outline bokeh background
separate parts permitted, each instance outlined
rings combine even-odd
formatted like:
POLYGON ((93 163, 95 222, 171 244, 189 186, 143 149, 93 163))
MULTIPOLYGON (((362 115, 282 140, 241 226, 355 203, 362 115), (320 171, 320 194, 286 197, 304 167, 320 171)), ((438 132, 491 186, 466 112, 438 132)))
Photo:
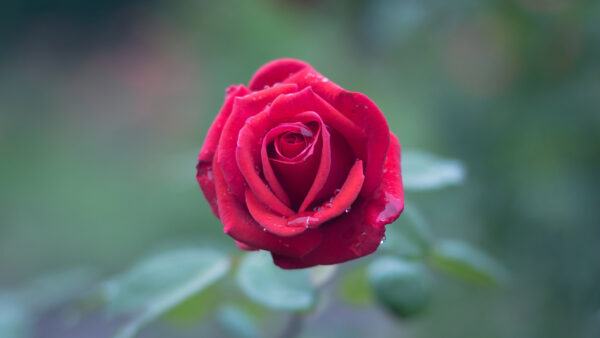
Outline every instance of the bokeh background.
MULTIPOLYGON (((477 287, 440 276, 428 311, 415 319, 399 320, 369 302, 360 306, 340 303, 307 319, 301 332, 304 336, 437 337, 600 337, 600 179, 600 1, 588 0, 368 0, 147 1, 3 0, 0 9, 0 289, 12 290, 52 272, 81 267, 94 270, 100 278, 119 272, 160 247, 190 243, 215 246, 236 254, 232 241, 222 232, 195 182, 195 160, 207 130, 230 84, 245 83, 260 65, 278 57, 292 57, 305 60, 341 87, 369 95, 381 108, 405 149, 419 149, 461 160, 469 172, 464 184, 434 192, 408 192, 406 198, 420 208, 437 235, 465 239, 492 254, 511 271, 511 284, 495 289, 477 287)), ((164 321, 141 333, 145 337, 186 337, 208 332, 216 336, 227 334, 210 314, 181 326, 164 321)), ((73 331, 52 327, 52 311, 41 316, 31 329, 36 337, 103 336, 104 328, 91 322, 73 331)), ((278 317, 267 312, 261 323, 267 333, 278 317)))

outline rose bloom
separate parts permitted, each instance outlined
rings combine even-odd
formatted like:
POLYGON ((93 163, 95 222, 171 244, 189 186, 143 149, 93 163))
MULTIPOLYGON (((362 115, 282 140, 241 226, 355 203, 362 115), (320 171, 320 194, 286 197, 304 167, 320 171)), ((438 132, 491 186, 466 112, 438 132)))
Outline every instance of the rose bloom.
POLYGON ((385 118, 377 106, 364 94, 345 90, 321 75, 305 62, 292 59, 279 59, 262 66, 254 75, 248 85, 232 85, 226 91, 225 101, 208 132, 198 160, 196 177, 213 212, 223 223, 225 233, 235 239, 237 245, 244 250, 266 250, 271 252, 275 264, 284 269, 302 268, 323 264, 335 264, 365 256, 375 251, 384 237, 385 225, 394 222, 403 210, 404 204, 400 162, 400 145, 395 135, 390 132, 385 118))

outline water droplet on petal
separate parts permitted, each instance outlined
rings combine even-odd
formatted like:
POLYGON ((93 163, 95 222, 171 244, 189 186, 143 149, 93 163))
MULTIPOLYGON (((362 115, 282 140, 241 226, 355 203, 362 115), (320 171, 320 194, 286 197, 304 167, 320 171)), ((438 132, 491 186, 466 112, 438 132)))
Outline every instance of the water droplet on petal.
POLYGON ((383 244, 386 240, 387 239, 385 235, 384 235, 381 240, 380 243, 380 245, 383 244))
POLYGON ((346 214, 350 212, 351 211, 351 207, 348 207, 348 208, 343 211, 346 213, 346 214))
POLYGON ((337 189, 334 191, 334 195, 336 195, 340 193, 341 191, 341 189, 337 189))
POLYGON ((295 227, 304 226, 307 228, 309 228, 311 216, 301 216, 300 217, 296 217, 288 220, 287 225, 291 227, 295 227))
POLYGON ((367 109, 368 109, 368 106, 366 105, 362 108, 367 109))
POLYGON ((268 230, 266 228, 262 228, 262 231, 265 232, 268 230))

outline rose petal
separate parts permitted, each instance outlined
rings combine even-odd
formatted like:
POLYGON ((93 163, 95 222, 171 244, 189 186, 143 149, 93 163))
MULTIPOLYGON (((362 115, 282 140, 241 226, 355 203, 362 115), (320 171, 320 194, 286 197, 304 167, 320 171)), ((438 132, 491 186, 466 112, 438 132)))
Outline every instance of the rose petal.
POLYGON ((383 178, 381 184, 374 193, 373 198, 370 202, 367 208, 367 219, 369 223, 379 227, 394 222, 399 216, 403 210, 404 206, 404 198, 401 171, 401 148, 397 137, 392 133, 390 133, 390 145, 387 154, 383 172, 383 178))
POLYGON ((259 250, 259 249, 248 245, 244 243, 240 242, 236 240, 234 240, 236 245, 237 246, 241 249, 243 250, 250 251, 255 251, 259 250))
POLYGON ((312 87, 316 94, 333 106, 339 94, 345 91, 344 89, 329 80, 313 68, 309 66, 302 69, 286 79, 283 83, 293 83, 298 85, 299 90, 309 87, 312 87))
POLYGON ((259 197, 262 202, 270 206, 270 208, 282 215, 287 216, 293 215, 294 211, 278 198, 275 195, 267 186, 259 174, 261 168, 260 163, 261 146, 260 139, 271 124, 266 114, 258 114, 248 119, 244 127, 240 130, 235 155, 235 159, 237 162, 237 166, 249 188, 259 197))
POLYGON ((364 181, 362 161, 357 161, 350 172, 348 178, 342 187, 339 194, 333 198, 329 205, 315 212, 310 212, 300 213, 289 218, 275 213, 266 206, 255 196, 251 190, 246 190, 246 203, 252 217, 262 226, 272 233, 284 237, 294 236, 303 232, 307 229, 317 227, 334 218, 347 212, 361 190, 362 182, 364 181))
POLYGON ((318 115, 324 123, 326 125, 342 134, 345 140, 347 140, 354 154, 361 159, 367 157, 366 152, 365 143, 367 142, 366 133, 347 117, 342 114, 320 97, 314 93, 311 87, 308 87, 299 92, 279 96, 273 102, 269 110, 266 112, 274 123, 291 121, 295 115, 308 111, 318 112, 318 115))
POLYGON ((330 199, 335 193, 344 183, 349 173, 350 169, 358 158, 353 152, 343 136, 334 129, 330 129, 331 149, 331 168, 327 179, 314 199, 308 204, 307 209, 317 206, 330 199))
POLYGON ((220 212, 221 220, 224 226, 224 232, 239 242, 254 248, 266 250, 289 257, 300 257, 312 251, 322 240, 322 235, 317 231, 309 231, 293 237, 284 237, 273 235, 267 231, 263 231, 261 226, 253 219, 242 202, 239 201, 230 191, 222 171, 219 165, 215 165, 214 172, 216 191, 218 195, 218 207, 220 212))
POLYGON ((366 201, 362 200, 358 204, 354 205, 352 211, 327 223, 315 230, 321 232, 323 239, 316 249, 305 255, 300 257, 291 257, 277 253, 272 253, 274 263, 280 267, 286 269, 296 269, 319 265, 335 264, 358 258, 369 254, 375 251, 379 245, 384 235, 385 227, 375 227, 365 224, 365 208, 366 201))
POLYGON ((351 206, 356 200, 361 190, 362 185, 364 181, 363 168, 363 162, 360 160, 355 162, 350 171, 346 180, 337 194, 331 200, 326 202, 323 206, 317 208, 315 212, 310 213, 310 219, 305 226, 312 228, 314 228, 338 216, 350 211, 351 206))
MULTIPOLYGON (((381 182, 381 173, 389 141, 389 128, 385 118, 377 106, 368 97, 361 93, 347 91, 330 81, 311 67, 306 67, 286 79, 284 83, 296 83, 300 91, 310 87, 318 96, 331 105, 343 115, 350 119, 354 125, 360 127, 367 137, 366 150, 360 151, 352 141, 356 136, 344 134, 355 152, 360 158, 365 160, 366 179, 361 196, 369 196, 381 182)), ((342 128, 334 127, 342 133, 342 128)))
POLYGON ((297 210, 305 198, 315 179, 315 177, 320 167, 321 154, 323 146, 322 134, 319 130, 319 136, 313 144, 310 150, 303 159, 296 161, 285 161, 274 159, 268 159, 278 180, 284 188, 291 201, 290 205, 293 210, 297 210))
POLYGON ((271 210, 258 199, 250 189, 246 189, 246 204, 250 213, 255 220, 269 232, 278 236, 288 237, 297 235, 306 231, 308 227, 294 227, 288 226, 288 222, 287 217, 282 216, 275 213, 271 210))
MULTIPOLYGON (((267 147, 277 136, 286 131, 293 131, 300 134, 303 133, 313 133, 308 128, 300 123, 285 123, 287 124, 282 124, 270 130, 264 137, 261 149, 261 160, 263 169, 263 173, 267 182, 276 196, 290 208, 291 204, 288 194, 282 186, 278 178, 275 174, 271 165, 271 162, 268 155, 267 147)), ((314 143, 309 147, 300 153, 309 155, 312 154, 312 148, 314 148, 314 143)))
POLYGON ((382 171, 389 144, 389 138, 390 131, 384 116, 376 105, 368 97, 363 94, 344 91, 338 95, 335 107, 348 116, 359 126, 364 126, 364 131, 367 135, 366 150, 366 157, 360 157, 366 159, 365 174, 365 182, 360 195, 364 197, 370 196, 375 189, 380 185, 382 176, 382 171))
POLYGON ((292 59, 279 59, 270 62, 260 67, 249 82, 249 88, 252 90, 261 90, 265 88, 265 86, 272 86, 277 83, 283 82, 287 78, 306 67, 311 67, 303 61, 292 59))
POLYGON ((230 184, 232 191, 239 200, 244 201, 244 178, 239 169, 235 160, 235 151, 240 130, 244 125, 248 118, 255 115, 261 111, 278 96, 282 94, 296 92, 297 85, 292 84, 282 85, 257 92, 248 95, 234 100, 232 112, 223 129, 218 147, 219 151, 218 162, 222 169, 226 179, 230 184))
POLYGON ((322 233, 324 239, 320 245, 308 254, 299 258, 274 253, 273 258, 276 265, 286 269, 303 268, 321 264, 334 264, 368 255, 377 249, 385 232, 385 225, 394 222, 403 210, 404 202, 401 174, 400 151, 400 145, 395 135, 391 134, 391 141, 386 156, 382 183, 377 189, 372 200, 362 199, 358 204, 354 205, 350 213, 336 219, 317 229, 322 233))
POLYGON ((218 142, 225 124, 231 113, 233 105, 234 99, 239 96, 245 95, 251 92, 243 85, 232 85, 226 91, 226 97, 223 105, 209 129, 202 148, 199 154, 197 166, 197 173, 196 178, 202 190, 205 197, 208 201, 212 211, 216 217, 219 217, 216 198, 213 169, 212 170, 214 154, 218 145, 218 142))

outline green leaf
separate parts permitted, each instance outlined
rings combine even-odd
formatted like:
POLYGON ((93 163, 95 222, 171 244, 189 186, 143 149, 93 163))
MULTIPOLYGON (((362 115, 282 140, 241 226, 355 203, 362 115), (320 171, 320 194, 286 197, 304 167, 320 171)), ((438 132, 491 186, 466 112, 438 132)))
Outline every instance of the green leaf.
POLYGON ((6 292, 4 293, 0 292, 0 337, 7 338, 17 338, 26 337, 31 318, 29 314, 21 303, 17 301, 16 297, 6 292))
POLYGON ((304 310, 309 308, 314 304, 316 296, 314 288, 309 279, 309 274, 307 270, 283 270, 274 265, 268 252, 262 251, 247 253, 241 262, 237 276, 237 280, 240 287, 248 297, 272 309, 291 310, 304 310))
POLYGON ((445 240, 438 243, 432 251, 431 259, 434 266, 451 274, 462 279, 475 283, 493 286, 501 285, 508 281, 508 271, 499 263, 480 250, 475 248, 468 244, 457 240, 445 240))
POLYGON ((135 266, 129 271, 105 283, 102 287, 101 293, 106 303, 106 311, 112 315, 124 315, 127 319, 118 330, 115 336, 120 338, 131 337, 137 333, 141 327, 210 285, 226 274, 230 265, 229 259, 225 256, 214 251, 202 249, 182 249, 157 255, 146 260, 135 266))
POLYGON ((166 319, 176 325, 191 324, 198 322, 202 318, 215 311, 218 305, 223 300, 224 296, 218 288, 214 284, 206 288, 202 292, 195 294, 168 311, 165 315, 166 319))
POLYGON ((376 298, 379 303, 396 315, 404 318, 413 316, 422 312, 428 305, 431 293, 431 279, 424 266, 421 263, 405 261, 394 257, 381 257, 372 262, 369 266, 367 272, 369 282, 373 289, 376 298))
POLYGON ((340 284, 340 295, 343 300, 352 305, 359 306, 364 306, 372 302, 373 296, 366 276, 366 272, 364 268, 353 268, 343 275, 340 284))
POLYGON ((429 190, 441 188, 446 186, 460 183, 464 179, 465 173, 464 167, 460 161, 451 159, 445 159, 429 153, 417 150, 405 150, 402 155, 402 172, 404 188, 408 190, 429 190))
POLYGON ((259 327, 255 319, 251 316, 242 308, 236 305, 227 303, 223 305, 219 308, 217 318, 221 324, 231 335, 233 337, 252 338, 260 336, 259 331, 260 333, 259 327))

